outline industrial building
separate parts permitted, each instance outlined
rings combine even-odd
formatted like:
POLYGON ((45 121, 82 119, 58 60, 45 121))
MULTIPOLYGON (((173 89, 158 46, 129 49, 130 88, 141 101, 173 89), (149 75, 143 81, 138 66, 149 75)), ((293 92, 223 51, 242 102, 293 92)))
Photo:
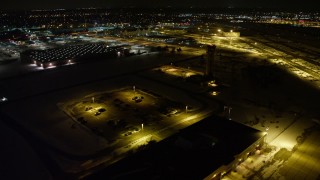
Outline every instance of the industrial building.
POLYGON ((243 161, 248 157, 253 154, 263 146, 266 133, 257 130, 239 123, 223 118, 215 116, 211 116, 200 121, 180 131, 174 135, 157 143, 152 143, 147 148, 112 165, 87 178, 90 179, 104 179, 108 176, 108 179, 195 179, 221 179, 225 173, 234 170, 243 161))

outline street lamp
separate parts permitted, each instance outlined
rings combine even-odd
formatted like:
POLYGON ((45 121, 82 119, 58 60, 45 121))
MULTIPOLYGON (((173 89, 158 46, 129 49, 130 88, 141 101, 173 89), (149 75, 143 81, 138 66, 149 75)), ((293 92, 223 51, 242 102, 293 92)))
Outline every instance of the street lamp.
POLYGON ((3 96, 0 100, 0 102, 4 102, 8 100, 8 98, 4 97, 3 96))
POLYGON ((218 31, 219 36, 221 36, 221 29, 216 30, 218 31))
POLYGON ((232 107, 228 107, 229 120, 231 120, 231 111, 232 107))
POLYGON ((265 130, 266 130, 264 140, 265 143, 267 143, 267 138, 269 127, 267 126, 265 130))
POLYGON ((228 110, 228 119, 231 120, 231 111, 232 107, 226 106, 224 106, 224 111, 228 110))

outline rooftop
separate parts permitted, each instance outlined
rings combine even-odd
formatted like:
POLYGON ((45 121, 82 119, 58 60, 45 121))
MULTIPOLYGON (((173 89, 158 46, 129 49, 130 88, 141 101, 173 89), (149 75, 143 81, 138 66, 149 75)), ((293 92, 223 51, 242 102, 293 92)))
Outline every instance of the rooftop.
POLYGON ((148 148, 133 155, 89 177, 89 179, 99 179, 102 177, 107 177, 111 179, 126 179, 130 178, 149 179, 203 179, 222 165, 226 165, 233 161, 235 157, 263 136, 263 133, 247 126, 216 116, 211 116, 182 130, 178 133, 156 144, 152 144, 148 148))

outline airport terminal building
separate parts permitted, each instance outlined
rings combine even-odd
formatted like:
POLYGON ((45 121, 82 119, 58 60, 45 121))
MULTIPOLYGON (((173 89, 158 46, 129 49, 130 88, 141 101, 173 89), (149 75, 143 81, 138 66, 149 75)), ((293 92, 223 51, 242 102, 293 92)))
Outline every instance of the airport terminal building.
POLYGON ((243 161, 262 147, 264 143, 265 133, 239 123, 223 118, 215 116, 211 116, 179 131, 178 133, 162 141, 152 144, 145 149, 114 164, 104 169, 93 175, 88 177, 88 179, 102 179, 106 177, 109 179, 187 179, 221 179, 225 173, 234 170, 243 161))

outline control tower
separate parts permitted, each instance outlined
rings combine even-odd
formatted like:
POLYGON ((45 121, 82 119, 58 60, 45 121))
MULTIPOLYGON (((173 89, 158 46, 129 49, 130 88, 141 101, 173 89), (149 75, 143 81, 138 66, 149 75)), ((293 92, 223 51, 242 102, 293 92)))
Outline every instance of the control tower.
POLYGON ((206 69, 205 75, 208 76, 213 76, 213 65, 215 53, 216 47, 216 45, 208 45, 207 48, 207 54, 206 69))

